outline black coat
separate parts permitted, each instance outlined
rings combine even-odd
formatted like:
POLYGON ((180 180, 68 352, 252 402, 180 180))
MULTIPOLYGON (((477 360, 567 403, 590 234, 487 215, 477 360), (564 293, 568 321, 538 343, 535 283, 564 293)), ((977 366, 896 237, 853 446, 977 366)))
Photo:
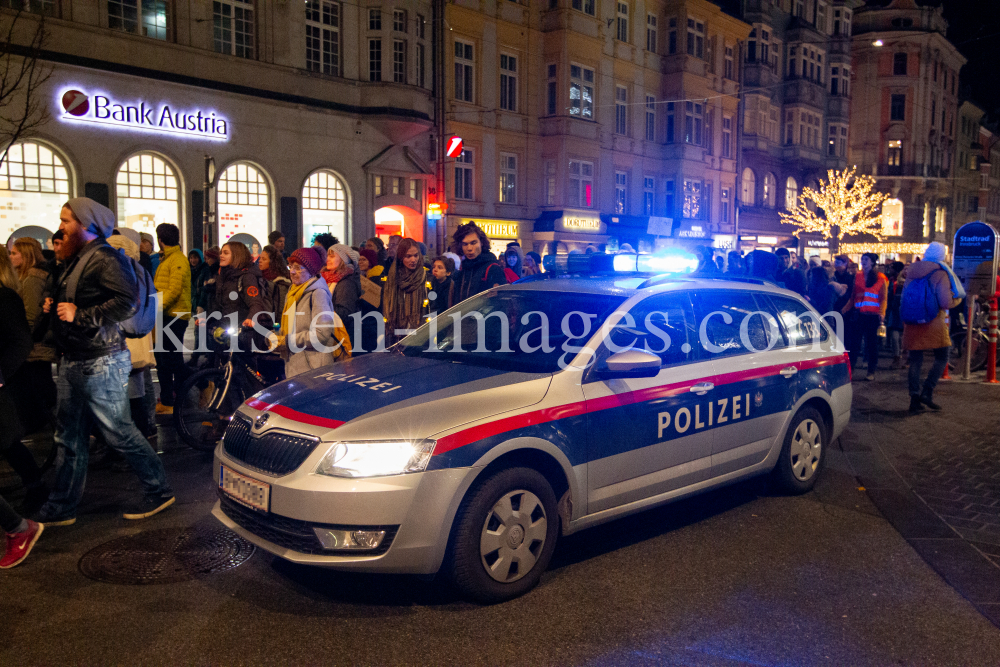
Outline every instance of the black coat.
POLYGON ((347 331, 353 347, 355 343, 354 323, 355 319, 352 314, 361 312, 360 304, 361 288, 359 273, 355 272, 343 278, 336 283, 332 291, 332 298, 334 311, 340 318, 347 331))
MULTIPOLYGON (((248 319, 252 319, 257 313, 270 311, 264 295, 270 293, 270 288, 255 264, 246 269, 240 270, 222 266, 217 279, 214 299, 209 314, 218 312, 223 319, 235 312, 237 316, 237 326, 248 319)), ((258 323, 265 328, 270 328, 273 324, 270 314, 259 318, 258 323)))
POLYGON ((430 292, 434 292, 436 296, 433 300, 430 300, 430 311, 441 313, 455 304, 454 297, 455 284, 452 276, 448 275, 443 281, 439 281, 431 276, 431 283, 430 292))
POLYGON ((454 302, 458 303, 468 298, 495 286, 508 284, 503 268, 498 261, 495 255, 488 251, 482 253, 473 260, 463 259, 461 269, 454 276, 455 287, 454 294, 454 302))
POLYGON ((33 347, 33 343, 22 299, 15 291, 6 287, 0 286, 0 321, 4 322, 0 330, 0 374, 5 385, 9 382, 19 368, 26 360, 33 347))

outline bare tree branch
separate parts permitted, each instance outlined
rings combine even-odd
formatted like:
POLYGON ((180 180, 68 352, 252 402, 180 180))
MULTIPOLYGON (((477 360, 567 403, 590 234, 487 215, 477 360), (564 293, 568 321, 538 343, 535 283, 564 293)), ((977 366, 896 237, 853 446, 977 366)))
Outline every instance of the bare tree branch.
POLYGON ((6 24, 2 31, 3 41, 0 45, 0 148, 0 166, 5 161, 9 147, 21 140, 30 137, 42 126, 50 120, 48 106, 42 98, 42 90, 52 73, 52 66, 41 58, 48 35, 44 13, 35 14, 24 11, 30 0, 26 0, 22 8, 15 11, 0 10, 0 20, 6 24))

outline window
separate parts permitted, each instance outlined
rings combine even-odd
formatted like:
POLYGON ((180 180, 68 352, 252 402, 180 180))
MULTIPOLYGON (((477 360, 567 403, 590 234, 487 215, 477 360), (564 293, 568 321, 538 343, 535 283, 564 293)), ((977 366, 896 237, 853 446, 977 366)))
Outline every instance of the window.
POLYGON ((905 120, 905 114, 906 94, 891 94, 890 120, 895 121, 901 121, 905 120))
POLYGON ((264 247, 270 228, 270 189, 267 181, 261 172, 254 166, 244 162, 240 162, 229 166, 219 177, 217 188, 217 211, 220 243, 225 243, 231 240, 239 240, 250 248, 255 241, 260 247, 264 247))
POLYGON ((629 9, 628 4, 620 1, 617 1, 617 23, 616 38, 620 41, 625 42, 629 42, 628 19, 628 13, 629 9))
POLYGON ((643 204, 644 214, 648 216, 652 216, 654 207, 653 208, 655 182, 654 178, 646 176, 643 180, 643 204))
POLYGON ((687 54, 700 58, 704 58, 704 24, 689 18, 687 21, 688 28, 687 37, 687 54))
POLYGON ((677 23, 677 19, 669 19, 669 26, 671 29, 668 34, 668 54, 672 55, 677 53, 677 32, 676 27, 677 23))
POLYGON ((893 68, 893 75, 906 76, 907 74, 907 53, 894 53, 893 68))
POLYGON ((656 106, 655 97, 647 95, 646 100, 645 125, 645 137, 647 141, 655 141, 655 110, 656 106))
POLYGON ((406 40, 393 40, 393 81, 396 83, 407 83, 406 44, 406 40))
POLYGON ((968 212, 973 213, 978 212, 979 208, 979 197, 974 195, 970 195, 968 199, 968 212))
MULTIPOLYGON (((169 40, 170 36, 170 6, 168 0, 108 0, 108 28, 161 40, 169 40)), ((50 9, 54 7, 54 3, 42 2, 41 12, 34 7, 38 2, 25 3, 25 10, 51 15, 50 9)), ((3 5, 16 7, 14 1, 3 5)))
POLYGON ((587 14, 593 16, 595 15, 595 0, 572 0, 572 7, 573 9, 587 14))
POLYGON ((382 27, 381 20, 381 10, 377 8, 369 8, 369 16, 368 29, 371 31, 381 31, 382 27))
POLYGON ((544 165, 545 175, 545 200, 547 206, 553 206, 556 202, 556 163, 553 161, 546 161, 544 165))
POLYGON ((213 0, 213 26, 214 48, 216 52, 247 58, 255 58, 254 39, 254 11, 252 3, 235 0, 213 0))
POLYGON ((702 290, 692 294, 697 321, 705 329, 704 336, 699 336, 701 345, 706 351, 715 355, 732 356, 770 349, 779 341, 780 331, 774 317, 770 315, 764 316, 752 293, 733 290, 702 290))
POLYGON ((421 43, 416 44, 417 72, 417 85, 420 87, 425 87, 426 67, 426 62, 425 45, 421 43))
POLYGON ((418 202, 422 200, 422 181, 417 179, 411 179, 409 183, 409 194, 410 198, 418 201, 418 202))
MULTIPOLYGON (((616 326, 609 331, 610 342, 620 349, 633 346, 659 356, 664 366, 684 364, 695 359, 698 341, 697 323, 690 311, 690 300, 685 292, 658 295, 645 299, 629 312, 636 327, 616 326)), ((625 323, 624 317, 620 324, 625 323)))
POLYGON ((568 205, 593 208, 593 163, 570 160, 569 164, 568 205))
POLYGON ((558 89, 557 72, 557 64, 549 64, 547 67, 548 78, 546 91, 547 95, 547 102, 546 107, 548 115, 555 115, 557 107, 557 93, 558 89))
POLYGON ((517 103, 517 58, 514 56, 503 54, 500 57, 500 109, 516 112, 518 110, 517 103))
POLYGON ((685 179, 683 182, 683 194, 682 217, 688 219, 696 219, 701 217, 702 209, 702 183, 699 181, 685 179))
POLYGON ((734 51, 733 47, 725 47, 725 54, 724 78, 730 80, 735 80, 734 75, 734 51))
POLYGON ((765 174, 763 185, 763 204, 770 208, 775 208, 776 190, 776 180, 774 174, 769 172, 770 173, 765 174))
POLYGON ((308 244, 315 235, 321 233, 329 233, 340 239, 346 238, 346 192, 342 182, 332 171, 322 170, 310 175, 303 186, 302 193, 302 208, 304 243, 308 244))
POLYGON ((793 210, 798 205, 798 187, 796 179, 793 177, 789 176, 786 181, 785 198, 785 208, 788 210, 793 210))
POLYGON ((625 172, 615 171, 615 212, 619 214, 625 214, 627 211, 627 175, 625 172))
POLYGON ((936 232, 946 232, 946 219, 947 209, 943 206, 937 206, 935 212, 935 219, 934 226, 936 232))
POLYGON ((722 188, 720 192, 721 206, 721 214, 720 218, 721 222, 726 223, 730 222, 730 199, 731 197, 729 188, 722 188))
POLYGON ((474 199, 473 182, 473 157, 472 152, 468 149, 464 149, 460 156, 456 159, 454 169, 454 195, 456 199, 470 200, 474 199))
POLYGON ((473 87, 474 67, 473 44, 456 41, 454 46, 455 58, 455 98, 460 101, 473 102, 473 87))
POLYGON ((675 182, 673 179, 665 181, 665 213, 666 217, 672 218, 675 212, 675 182))
MULTIPOLYGON (((4 216, 3 223, 5 232, 13 232, 21 228, 37 225, 47 229, 46 237, 57 230, 60 224, 59 215, 62 206, 71 195, 69 173, 64 160, 54 151, 42 144, 31 141, 25 141, 10 146, 0 166, 0 190, 3 200, 4 216)), ((46 239, 40 239, 44 248, 46 239)), ((123 225, 126 218, 122 217, 123 225)))
POLYGON ((742 180, 741 203, 746 206, 755 206, 755 176, 753 171, 749 167, 743 170, 742 180))
POLYGON ((827 13, 828 9, 826 3, 822 1, 818 3, 818 9, 817 13, 816 26, 819 32, 826 34, 827 32, 827 13))
POLYGON ((733 154, 732 143, 732 117, 723 117, 722 126, 722 157, 731 159, 733 154))
POLYGON ((685 102, 685 122, 684 129, 685 137, 684 142, 690 144, 701 145, 702 141, 703 119, 703 106, 701 103, 685 102))
POLYGON ((369 39, 369 80, 375 82, 382 81, 382 43, 381 39, 369 39))
POLYGON ((340 38, 340 4, 327 0, 306 0, 306 58, 308 70, 334 76, 340 76, 340 60, 339 56, 340 38))
POLYGON ((790 145, 794 143, 795 113, 792 109, 786 112, 785 123, 785 144, 790 145))
POLYGON ((704 143, 707 155, 714 155, 714 136, 715 132, 714 119, 714 110, 708 110, 705 119, 705 124, 704 143))
POLYGON ((592 120, 594 100, 593 96, 594 76, 594 70, 576 65, 571 65, 570 106, 570 114, 592 120))
POLYGON ((647 51, 653 53, 657 53, 657 15, 649 13, 647 17, 646 46, 647 51))
POLYGON ((666 130, 666 143, 673 143, 675 139, 675 117, 674 113, 675 109, 675 102, 667 102, 667 116, 666 121, 667 125, 666 130))
POLYGON ((891 167, 900 167, 902 163, 902 152, 901 141, 897 140, 889 141, 887 147, 887 164, 891 167))
POLYGON ((425 27, 426 21, 424 16, 418 14, 416 17, 416 32, 417 36, 421 39, 425 39, 425 27))
POLYGON ((396 9, 393 12, 393 31, 406 33, 408 28, 407 23, 407 14, 406 10, 396 9))
POLYGON ((500 202, 513 204, 517 203, 517 156, 512 154, 500 153, 500 202))
POLYGON ((116 195, 119 220, 124 222, 125 226, 140 232, 154 234, 157 224, 168 223, 180 226, 178 178, 173 167, 157 155, 150 153, 142 153, 131 157, 119 168, 116 179, 116 195))
MULTIPOLYGON (((786 297, 770 294, 766 297, 771 300, 772 308, 777 312, 778 317, 788 341, 787 345, 793 347, 827 341, 829 336, 828 329, 820 323, 819 318, 813 311, 799 301, 786 297)), ((780 340, 778 344, 784 344, 780 340)))
POLYGON ((620 86, 616 87, 615 107, 616 115, 615 128, 615 132, 620 135, 627 135, 628 123, 627 88, 620 86))
POLYGON ((383 177, 377 174, 374 178, 374 192, 375 196, 381 196, 385 193, 383 187, 383 177))

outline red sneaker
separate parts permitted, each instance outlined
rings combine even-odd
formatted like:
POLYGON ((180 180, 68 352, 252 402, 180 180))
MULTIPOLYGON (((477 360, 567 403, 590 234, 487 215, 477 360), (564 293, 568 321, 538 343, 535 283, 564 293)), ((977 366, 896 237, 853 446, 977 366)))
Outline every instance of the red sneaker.
POLYGON ((33 547, 44 530, 44 525, 28 520, 28 530, 21 533, 7 534, 7 549, 0 561, 0 569, 9 569, 19 564, 26 559, 33 547))

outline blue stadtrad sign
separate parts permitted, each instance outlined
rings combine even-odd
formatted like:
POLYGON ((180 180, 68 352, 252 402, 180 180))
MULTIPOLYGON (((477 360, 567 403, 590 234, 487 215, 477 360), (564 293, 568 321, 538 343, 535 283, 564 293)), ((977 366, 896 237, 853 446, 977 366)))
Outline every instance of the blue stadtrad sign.
POLYGON ((967 293, 972 294, 981 293, 991 295, 995 292, 998 263, 1000 256, 1000 238, 993 226, 980 222, 974 222, 963 225, 955 234, 953 252, 953 268, 958 278, 962 281, 967 293))
POLYGON ((86 93, 77 88, 61 90, 59 101, 63 111, 60 119, 65 122, 81 122, 107 126, 119 129, 170 134, 217 141, 229 141, 229 122, 212 111, 181 109, 166 103, 150 104, 143 100, 122 103, 103 93, 86 93))

